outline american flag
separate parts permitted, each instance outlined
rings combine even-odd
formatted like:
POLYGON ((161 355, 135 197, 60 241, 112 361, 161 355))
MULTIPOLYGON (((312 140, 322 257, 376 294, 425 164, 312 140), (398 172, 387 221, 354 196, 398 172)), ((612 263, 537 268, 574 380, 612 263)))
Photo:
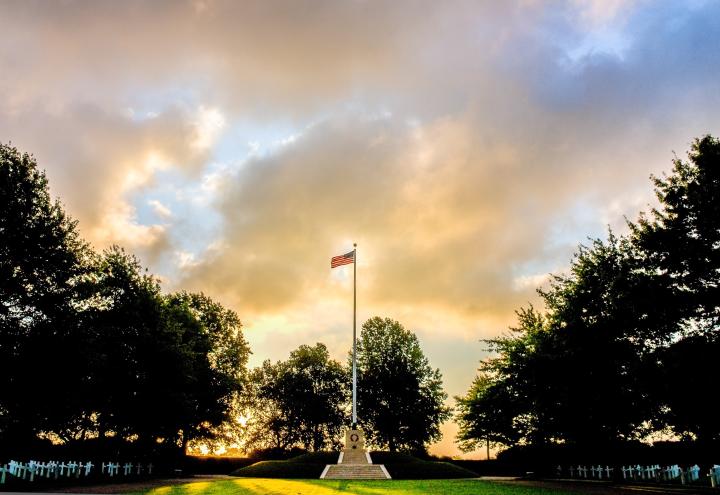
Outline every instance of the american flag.
POLYGON ((354 262, 355 251, 351 251, 351 252, 331 258, 331 269, 342 265, 351 264, 354 262))

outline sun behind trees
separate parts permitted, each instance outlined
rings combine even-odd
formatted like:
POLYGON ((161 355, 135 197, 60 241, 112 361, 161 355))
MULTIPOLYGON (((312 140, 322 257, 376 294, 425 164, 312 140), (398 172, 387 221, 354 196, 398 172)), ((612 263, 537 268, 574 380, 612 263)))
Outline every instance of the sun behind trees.
POLYGON ((188 442, 219 437, 224 425, 233 419, 233 405, 241 391, 249 350, 237 316, 202 294, 162 294, 158 280, 145 273, 136 259, 116 246, 97 254, 78 235, 75 222, 66 215, 60 202, 50 200, 47 181, 32 157, 9 146, 0 145, 0 235, 3 240, 0 255, 0 277, 2 281, 0 312, 0 445, 17 455, 23 450, 38 456, 49 440, 67 444, 93 443, 95 451, 131 451, 147 456, 157 452, 183 452, 188 442))
POLYGON ((581 246, 572 261, 568 276, 555 276, 547 290, 539 290, 546 308, 543 312, 531 307, 518 311, 518 323, 509 335, 486 341, 497 356, 481 363, 480 372, 466 396, 458 398, 459 444, 468 451, 487 443, 498 446, 530 445, 534 446, 565 445, 596 450, 645 437, 652 432, 665 432, 703 444, 720 441, 720 425, 709 402, 710 388, 718 373, 717 358, 720 352, 720 153, 719 140, 708 135, 693 142, 688 161, 676 159, 671 175, 653 179, 660 206, 631 224, 629 235, 620 238, 611 233, 606 240, 595 240, 588 246, 581 246))
POLYGON ((349 388, 346 371, 337 361, 330 359, 328 351, 324 344, 319 343, 314 346, 303 345, 291 352, 289 360, 272 363, 269 359, 249 374, 248 387, 244 402, 249 415, 244 440, 247 449, 269 450, 280 452, 300 447, 306 450, 318 451, 339 446, 342 428, 346 425, 347 415, 345 409, 349 388))
MULTIPOLYGON (((351 362, 345 367, 330 358, 326 345, 319 343, 314 346, 303 345, 291 353, 288 360, 274 363, 268 360, 250 373, 244 403, 249 416, 244 439, 247 448, 280 453, 294 448, 315 451, 340 448, 343 432, 350 424, 349 398, 351 383, 351 362)), ((358 343, 358 417, 371 445, 381 449, 412 451, 425 453, 430 443, 441 438, 439 427, 449 416, 439 370, 431 368, 419 345, 417 337, 398 322, 387 318, 372 317, 363 324, 358 343)))
MULTIPOLYGON (((3 243, 0 252, 0 391, 0 450, 3 455, 44 455, 52 443, 69 447, 75 452, 111 453, 143 457, 183 455, 191 444, 214 448, 232 445, 286 451, 296 448, 315 451, 339 448, 344 428, 350 424, 350 369, 331 359, 325 344, 303 345, 293 351, 287 361, 268 362, 248 373, 246 368, 250 351, 237 315, 201 293, 163 293, 158 280, 144 269, 136 258, 116 245, 98 254, 78 235, 77 224, 66 214, 60 202, 50 199, 47 180, 33 158, 8 145, 0 145, 0 235, 3 243)), ((449 417, 439 371, 430 367, 415 335, 395 321, 376 317, 364 323, 358 345, 361 423, 366 426, 371 444, 383 448, 425 451, 431 442, 440 438, 439 424, 449 417)))

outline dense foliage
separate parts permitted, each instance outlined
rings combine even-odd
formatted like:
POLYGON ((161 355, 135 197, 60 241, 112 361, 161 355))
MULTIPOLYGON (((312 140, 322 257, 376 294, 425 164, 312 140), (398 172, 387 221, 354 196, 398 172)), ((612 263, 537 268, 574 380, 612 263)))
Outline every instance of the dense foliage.
POLYGON ((707 404, 709 378, 716 376, 720 336, 718 321, 720 309, 720 141, 709 136, 694 141, 688 161, 675 160, 672 175, 654 180, 660 206, 630 225, 630 235, 620 238, 610 233, 607 238, 579 248, 567 275, 554 277, 548 290, 540 291, 546 310, 530 308, 518 310, 518 324, 508 335, 487 341, 496 356, 482 363, 478 375, 466 395, 458 398, 459 445, 468 451, 482 445, 540 445, 565 444, 602 446, 640 438, 652 432, 673 430, 678 436, 705 441, 720 441, 720 427, 707 404))
POLYGON ((443 403, 447 397, 442 387, 442 378, 438 369, 432 369, 423 353, 416 335, 402 326, 399 322, 386 318, 372 317, 363 324, 357 346, 358 396, 358 419, 372 444, 392 451, 401 450, 424 451, 429 443, 441 439, 440 424, 449 417, 449 410, 443 403))
MULTIPOLYGON (((94 451, 132 446, 132 452, 185 451, 188 445, 200 446, 241 445, 249 449, 288 451, 297 448, 314 451, 338 447, 348 415, 350 389, 348 368, 331 359, 325 344, 299 346, 285 362, 265 362, 249 374, 245 371, 250 351, 236 314, 201 294, 185 293, 164 294, 157 279, 146 271, 135 257, 116 245, 98 254, 79 238, 76 223, 66 215, 61 204, 50 199, 47 180, 33 158, 7 145, 0 147, 0 237, 0 390, 0 444, 11 447, 48 439, 74 448, 83 442, 94 451)), ((447 416, 439 371, 430 368, 415 336, 394 321, 375 318, 365 324, 359 346, 361 406, 365 425, 372 429, 371 437, 379 446, 419 449, 440 436, 439 425, 447 416)))
POLYGON ((78 402, 82 402, 85 371, 81 357, 87 353, 76 337, 82 330, 73 310, 73 302, 77 297, 76 280, 87 272, 86 258, 88 250, 77 234, 76 223, 65 214, 60 203, 50 199, 47 180, 32 157, 8 146, 0 145, 0 266, 0 406, 0 438, 28 439, 40 430, 54 429, 74 421, 78 402), (69 380, 76 387, 66 387, 60 380, 69 380))
POLYGON ((342 427, 346 422, 346 406, 348 394, 347 374, 338 361, 330 359, 328 350, 324 344, 319 343, 314 346, 302 345, 291 353, 288 360, 274 363, 268 360, 250 373, 249 388, 245 398, 249 415, 245 440, 249 448, 271 448, 285 450, 298 446, 315 451, 339 445, 342 427))
POLYGON ((201 294, 162 294, 158 281, 144 271, 137 260, 116 246, 98 254, 80 239, 74 222, 64 212, 61 204, 50 200, 47 180, 32 157, 3 144, 0 151, 0 273, 0 444, 7 446, 30 444, 41 437, 63 442, 84 440, 121 439, 150 452, 159 448, 184 449, 189 441, 217 437, 219 428, 229 420, 242 388, 249 351, 238 316, 201 294))

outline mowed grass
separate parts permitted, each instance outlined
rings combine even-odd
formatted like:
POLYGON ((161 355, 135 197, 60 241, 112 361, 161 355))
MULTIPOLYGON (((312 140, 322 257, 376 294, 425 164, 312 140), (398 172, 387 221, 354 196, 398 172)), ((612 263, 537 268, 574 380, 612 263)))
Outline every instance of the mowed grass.
POLYGON ((136 493, 146 495, 336 495, 340 494, 355 495, 418 495, 422 494, 439 495, 545 495, 560 494, 567 495, 571 492, 525 487, 480 480, 381 480, 377 481, 333 480, 300 480, 257 478, 242 478, 234 480, 220 480, 197 482, 179 485, 160 487, 136 493))

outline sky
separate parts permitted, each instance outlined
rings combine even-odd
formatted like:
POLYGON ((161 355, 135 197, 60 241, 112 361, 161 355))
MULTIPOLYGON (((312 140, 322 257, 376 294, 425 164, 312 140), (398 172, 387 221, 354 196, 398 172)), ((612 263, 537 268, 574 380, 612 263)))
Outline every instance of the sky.
MULTIPOLYGON (((720 133, 720 2, 710 1, 573 0, 433 1, 213 1, 8 1, 2 3, 0 26, 0 140, 33 154, 84 237, 100 250, 117 243, 132 252, 162 280, 164 290, 202 291, 238 313, 253 352, 250 365, 286 358, 300 344, 326 343, 334 358, 345 362, 352 340, 352 265, 330 270, 329 259, 357 245, 358 325, 373 315, 394 318, 416 333, 432 366, 441 370, 450 405, 469 388, 480 360, 489 356, 482 340, 506 333, 520 307, 541 304, 535 289, 567 268, 577 245, 612 230, 623 233, 626 222, 655 201, 649 176, 670 170, 674 153, 683 158, 695 136, 720 133)), ((433 454, 460 455, 453 441, 456 428, 449 422, 433 454)), ((484 451, 464 455, 482 459, 484 451)))

